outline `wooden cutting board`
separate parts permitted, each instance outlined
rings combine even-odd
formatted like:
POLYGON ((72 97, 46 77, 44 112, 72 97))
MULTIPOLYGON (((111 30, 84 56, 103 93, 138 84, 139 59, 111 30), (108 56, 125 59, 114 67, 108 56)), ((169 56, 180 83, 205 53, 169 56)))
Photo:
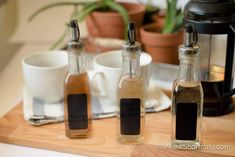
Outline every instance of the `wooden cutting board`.
POLYGON ((229 155, 225 155, 212 153, 196 151, 191 151, 179 150, 163 149, 158 147, 154 145, 149 145, 143 144, 135 147, 131 155, 133 157, 203 157, 232 157, 229 155))
MULTIPOLYGON (((160 149, 156 149, 155 145, 162 146, 170 143, 170 139, 171 115, 170 110, 146 115, 146 136, 144 145, 125 145, 119 144, 116 140, 116 127, 115 118, 106 119, 93 121, 93 134, 92 138, 86 139, 70 139, 65 136, 64 131, 64 125, 63 123, 40 126, 32 126, 23 120, 22 105, 21 103, 0 119, 0 142, 39 148, 63 152, 82 155, 102 157, 123 156, 145 157, 142 152, 159 153, 151 155, 153 156, 169 156, 175 153, 179 156, 187 156, 191 155, 198 156, 199 154, 208 155, 207 153, 213 153, 212 156, 229 155, 235 155, 235 113, 220 117, 203 118, 203 144, 222 145, 226 144, 230 145, 230 149, 220 150, 180 151, 160 149)), ((151 157, 150 154, 146 156, 151 157)))

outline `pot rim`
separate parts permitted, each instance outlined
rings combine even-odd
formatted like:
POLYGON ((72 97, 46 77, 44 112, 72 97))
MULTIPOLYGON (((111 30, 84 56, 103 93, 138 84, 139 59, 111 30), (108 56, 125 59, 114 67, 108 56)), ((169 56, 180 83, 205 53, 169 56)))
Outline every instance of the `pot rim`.
POLYGON ((179 31, 174 33, 164 34, 163 34, 159 32, 151 32, 146 30, 146 29, 150 28, 154 28, 158 27, 157 28, 163 27, 162 25, 156 22, 157 23, 153 23, 146 25, 142 26, 140 29, 141 34, 146 34, 146 35, 155 37, 157 36, 166 37, 170 37, 179 36, 177 35, 183 33, 183 29, 182 29, 179 31))
POLYGON ((161 27, 163 26, 157 23, 153 23, 153 24, 146 25, 142 27, 141 26, 140 33, 140 37, 141 43, 145 44, 143 45, 148 45, 162 47, 173 47, 171 46, 181 45, 183 41, 183 29, 178 32, 170 34, 163 34, 159 32, 160 33, 147 31, 144 29, 148 28, 152 28, 161 27))

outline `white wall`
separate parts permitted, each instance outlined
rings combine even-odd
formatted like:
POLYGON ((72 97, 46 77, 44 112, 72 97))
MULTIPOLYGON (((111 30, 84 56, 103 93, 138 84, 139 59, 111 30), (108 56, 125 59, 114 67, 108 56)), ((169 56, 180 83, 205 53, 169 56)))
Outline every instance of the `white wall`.
POLYGON ((0 71, 1 71, 10 58, 14 55, 14 53, 19 46, 20 45, 16 44, 9 43, 9 39, 14 32, 16 28, 17 22, 17 1, 15 0, 7 0, 6 2, 2 3, 1 2, 0 11, 0 71))
POLYGON ((69 17, 72 12, 73 7, 67 6, 61 6, 52 8, 45 11, 38 15, 33 21, 29 22, 28 20, 30 16, 31 15, 37 10, 43 6, 49 4, 58 2, 62 0, 18 0, 18 25, 16 33, 14 35, 11 40, 15 42, 32 43, 43 43, 52 42, 56 39, 60 37, 60 36, 64 30, 66 22, 68 22, 69 17))
MULTIPOLYGON (((161 8, 165 8, 166 6, 166 0, 151 0, 153 5, 159 6, 161 8)), ((184 5, 190 0, 178 0, 178 6, 180 7, 184 7, 184 5)), ((121 1, 136 2, 138 1, 141 2, 145 3, 149 0, 118 0, 121 1)))
MULTIPOLYGON (((153 4, 164 8, 166 7, 166 0, 152 0, 153 4)), ((178 7, 184 7, 184 5, 190 0, 178 0, 178 7)))

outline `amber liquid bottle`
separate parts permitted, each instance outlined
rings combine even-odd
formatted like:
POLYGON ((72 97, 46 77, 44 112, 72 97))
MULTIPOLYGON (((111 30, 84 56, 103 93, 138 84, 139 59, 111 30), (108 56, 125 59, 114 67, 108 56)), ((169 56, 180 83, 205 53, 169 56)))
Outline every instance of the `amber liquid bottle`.
POLYGON ((91 98, 88 75, 86 69, 86 60, 84 48, 82 44, 79 40, 79 31, 77 23, 74 19, 71 23, 72 31, 72 39, 68 43, 68 59, 69 71, 64 84, 64 108, 65 128, 65 132, 68 137, 73 138, 82 138, 89 137, 91 134, 92 117, 91 110, 91 98))
POLYGON ((201 84, 199 80, 199 65, 198 61, 199 55, 199 47, 195 45, 197 43, 192 43, 192 36, 193 30, 190 25, 186 27, 186 40, 184 45, 179 46, 180 70, 179 75, 174 84, 172 96, 172 122, 171 143, 174 148, 179 149, 198 149, 201 143, 201 130, 202 120, 203 98, 203 92, 201 84))
POLYGON ((118 84, 117 95, 117 122, 118 142, 125 144, 138 144, 143 142, 144 138, 145 111, 144 105, 145 99, 145 86, 144 81, 140 75, 140 52, 141 54, 140 44, 134 41, 132 36, 135 33, 131 33, 134 29, 133 23, 129 23, 129 41, 123 45, 122 56, 123 60, 122 67, 122 74, 118 84))

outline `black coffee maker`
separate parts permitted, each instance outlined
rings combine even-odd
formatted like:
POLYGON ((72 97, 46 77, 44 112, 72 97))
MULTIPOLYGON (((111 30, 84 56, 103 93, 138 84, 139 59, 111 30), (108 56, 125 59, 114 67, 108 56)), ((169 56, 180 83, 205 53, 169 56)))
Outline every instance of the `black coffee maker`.
POLYGON ((235 92, 235 89, 232 89, 233 85, 235 65, 234 62, 234 52, 235 30, 235 2, 232 0, 190 0, 186 5, 184 11, 184 23, 192 25, 198 34, 198 44, 200 47, 200 75, 204 92, 204 98, 203 115, 208 116, 217 116, 227 114, 233 111, 234 107, 232 103, 232 96, 235 92))

